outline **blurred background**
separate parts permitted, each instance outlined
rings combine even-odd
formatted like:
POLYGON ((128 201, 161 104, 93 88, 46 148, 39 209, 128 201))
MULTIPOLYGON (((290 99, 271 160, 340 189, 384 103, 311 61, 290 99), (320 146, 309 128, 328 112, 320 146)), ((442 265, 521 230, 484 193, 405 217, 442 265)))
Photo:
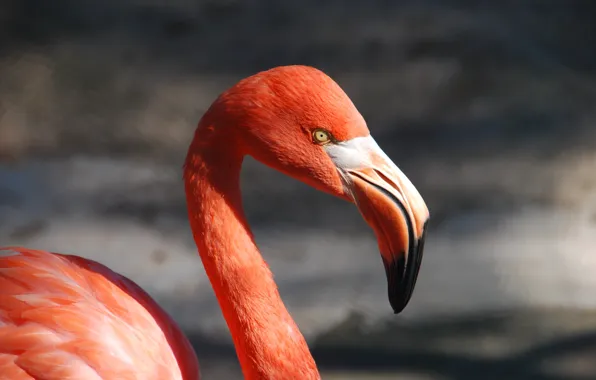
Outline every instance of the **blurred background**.
POLYGON ((197 121, 218 94, 243 77, 282 64, 309 64, 324 70, 344 88, 364 116, 379 144, 410 178, 428 202, 432 216, 423 264, 413 298, 403 315, 393 316, 387 300, 385 277, 373 235, 354 208, 247 159, 242 176, 245 206, 261 250, 274 271, 283 298, 308 340, 325 379, 596 379, 596 95, 596 3, 578 0, 558 1, 371 0, 367 1, 111 0, 3 0, 0 4, 0 243, 79 254, 99 261, 139 282, 178 320, 196 346, 205 379, 239 379, 241 375, 229 335, 192 240, 187 221, 181 178, 182 162, 197 121))

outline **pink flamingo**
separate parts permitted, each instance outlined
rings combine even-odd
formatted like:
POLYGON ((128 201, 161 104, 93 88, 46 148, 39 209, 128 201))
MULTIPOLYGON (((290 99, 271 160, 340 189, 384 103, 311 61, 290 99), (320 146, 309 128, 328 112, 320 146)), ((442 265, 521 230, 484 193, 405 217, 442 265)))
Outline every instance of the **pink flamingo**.
MULTIPOLYGON (((330 78, 319 70, 303 66, 285 66, 265 71, 244 79, 218 97, 202 118, 189 149, 184 168, 184 179, 190 223, 199 254, 228 324, 245 379, 320 379, 319 373, 305 341, 282 301, 269 269, 259 252, 243 212, 239 182, 242 158, 248 154, 261 162, 320 190, 354 203, 375 233, 388 281, 389 301, 395 313, 402 311, 409 301, 416 281, 422 256, 428 209, 415 187, 384 153, 370 135, 364 120, 344 91, 330 78)), ((96 262, 78 257, 16 247, 0 249, 0 378, 10 380, 125 379, 199 379, 199 367, 194 351, 176 323, 135 283, 96 262)))

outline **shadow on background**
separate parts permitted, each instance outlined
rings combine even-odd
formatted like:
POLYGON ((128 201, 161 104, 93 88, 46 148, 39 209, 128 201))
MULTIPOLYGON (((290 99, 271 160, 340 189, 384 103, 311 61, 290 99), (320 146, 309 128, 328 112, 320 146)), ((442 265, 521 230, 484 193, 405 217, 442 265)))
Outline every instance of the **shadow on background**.
MULTIPOLYGON (((406 378, 415 374, 426 379, 542 379, 546 380, 591 379, 596 375, 596 364, 593 360, 596 350, 596 332, 592 329, 553 333, 552 324, 565 320, 565 313, 560 311, 537 311, 512 310, 499 313, 487 313, 449 319, 445 321, 429 321, 408 325, 393 323, 366 329, 360 323, 357 315, 322 336, 310 347, 324 378, 335 376, 342 379, 371 378, 406 378)), ((232 345, 215 341, 197 334, 191 334, 190 338, 197 352, 205 375, 209 374, 212 362, 225 363, 238 377, 240 372, 232 345)), ((584 323, 594 323, 594 317, 586 314, 584 323)))
POLYGON ((365 3, 357 1, 306 1, 299 3, 283 3, 267 0, 248 1, 200 1, 178 0, 165 3, 158 1, 111 1, 82 3, 72 0, 50 3, 40 0, 9 0, 2 3, 2 54, 28 50, 63 41, 98 41, 102 38, 110 38, 121 43, 134 42, 147 50, 158 53, 147 64, 173 63, 190 71, 248 73, 277 65, 299 62, 306 64, 322 64, 328 69, 366 68, 372 70, 390 68, 406 59, 459 57, 467 65, 483 66, 523 65, 540 66, 558 65, 578 71, 593 71, 596 67, 596 53, 591 49, 582 49, 594 43, 596 6, 584 1, 525 3, 506 1, 498 3, 459 0, 395 1, 378 0, 365 3), (195 44, 194 50, 179 50, 191 43, 195 44), (485 22, 481 26, 473 18, 485 22), (358 39, 347 38, 358 34, 358 39))

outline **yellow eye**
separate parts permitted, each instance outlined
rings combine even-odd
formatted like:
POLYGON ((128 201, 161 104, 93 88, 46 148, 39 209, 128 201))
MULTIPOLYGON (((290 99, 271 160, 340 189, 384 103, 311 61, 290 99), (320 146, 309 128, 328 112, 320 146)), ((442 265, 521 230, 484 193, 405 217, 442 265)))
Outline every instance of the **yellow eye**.
POLYGON ((331 142, 331 138, 330 133, 326 131, 321 129, 317 129, 312 132, 314 142, 320 144, 325 144, 331 142))

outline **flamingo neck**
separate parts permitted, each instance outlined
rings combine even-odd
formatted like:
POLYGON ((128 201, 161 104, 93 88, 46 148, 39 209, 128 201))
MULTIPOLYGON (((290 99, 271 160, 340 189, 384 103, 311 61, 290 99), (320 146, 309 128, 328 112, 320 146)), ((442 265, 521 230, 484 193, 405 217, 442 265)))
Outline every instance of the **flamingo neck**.
MULTIPOLYGON (((227 144, 223 143, 207 148, 192 144, 185 165, 185 186, 190 224, 199 253, 230 331, 245 379, 320 379, 314 360, 303 337, 282 301, 270 270, 258 250, 243 211, 239 180, 243 157, 227 144)), ((194 141, 201 140, 198 133, 194 141)))

